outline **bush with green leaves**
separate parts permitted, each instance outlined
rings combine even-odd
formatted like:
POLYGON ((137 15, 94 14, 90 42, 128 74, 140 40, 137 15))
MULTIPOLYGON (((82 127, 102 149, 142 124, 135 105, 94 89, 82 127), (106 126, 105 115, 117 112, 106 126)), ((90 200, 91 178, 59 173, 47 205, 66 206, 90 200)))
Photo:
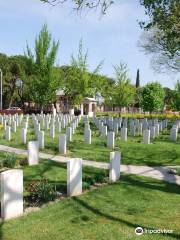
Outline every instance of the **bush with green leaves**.
POLYGON ((30 197, 33 202, 46 202, 55 200, 56 196, 57 197, 56 187, 53 183, 52 185, 47 178, 44 178, 40 180, 33 180, 28 184, 27 189, 28 192, 30 197))
POLYGON ((17 156, 14 154, 7 153, 5 158, 2 162, 2 167, 13 168, 17 165, 17 156))
POLYGON ((160 111, 163 109, 165 93, 163 88, 162 88, 161 84, 157 82, 152 82, 154 83, 149 83, 145 85, 142 89, 140 99, 140 106, 144 111, 152 113, 152 112, 156 111, 160 111))

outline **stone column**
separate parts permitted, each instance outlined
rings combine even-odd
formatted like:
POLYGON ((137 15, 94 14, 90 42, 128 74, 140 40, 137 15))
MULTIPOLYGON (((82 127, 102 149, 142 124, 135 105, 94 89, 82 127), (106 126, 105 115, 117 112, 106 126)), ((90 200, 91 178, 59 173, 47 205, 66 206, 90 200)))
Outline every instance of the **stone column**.
POLYGON ((81 116, 85 115, 84 114, 84 107, 82 103, 81 105, 81 116))
POLYGON ((23 214, 23 170, 12 169, 12 170, 5 171, 0 174, 1 196, 0 200, 1 206, 1 215, 2 219, 6 220, 17 217, 23 214))
POLYGON ((120 177, 120 167, 121 153, 117 151, 115 152, 111 152, 110 155, 110 162, 109 173, 109 177, 110 181, 114 182, 118 180, 120 177))
POLYGON ((82 192, 82 159, 75 158, 73 159, 68 160, 67 165, 67 195, 70 196, 76 196, 81 194, 82 192))
POLYGON ((28 163, 30 166, 33 165, 37 165, 39 161, 39 146, 38 141, 31 141, 29 142, 28 143, 28 163))

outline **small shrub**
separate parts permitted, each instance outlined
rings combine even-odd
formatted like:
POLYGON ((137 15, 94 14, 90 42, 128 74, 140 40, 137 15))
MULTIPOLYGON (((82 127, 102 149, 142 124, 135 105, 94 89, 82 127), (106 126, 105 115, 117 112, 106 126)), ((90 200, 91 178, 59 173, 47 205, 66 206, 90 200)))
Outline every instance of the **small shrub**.
POLYGON ((19 160, 19 165, 22 166, 27 166, 28 165, 28 161, 27 158, 24 158, 19 160))
POLYGON ((14 168, 16 166, 17 162, 17 158, 15 154, 11 154, 7 153, 5 159, 4 159, 2 164, 4 168, 5 167, 10 168, 14 168))
POLYGON ((41 180, 32 180, 29 184, 27 188, 27 189, 32 200, 32 201, 41 202, 46 202, 55 200, 56 196, 57 196, 56 192, 56 188, 53 184, 49 183, 48 179, 46 178, 45 178, 41 180))

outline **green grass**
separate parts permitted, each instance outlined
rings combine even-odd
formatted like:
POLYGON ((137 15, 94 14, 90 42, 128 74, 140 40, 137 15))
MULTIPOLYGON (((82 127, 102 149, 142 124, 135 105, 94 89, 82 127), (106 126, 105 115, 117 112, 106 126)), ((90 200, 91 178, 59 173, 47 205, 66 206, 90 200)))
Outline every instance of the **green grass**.
MULTIPOLYGON (((122 164, 141 165, 157 166, 174 165, 180 165, 180 135, 176 143, 169 140, 169 131, 165 130, 159 137, 153 140, 151 144, 147 145, 142 144, 142 136, 132 137, 128 136, 128 142, 123 142, 117 138, 116 141, 116 150, 120 150, 122 153, 122 164)), ((83 127, 82 122, 73 136, 73 142, 67 144, 67 150, 68 148, 67 156, 78 157, 88 160, 105 162, 109 162, 109 156, 112 149, 106 148, 106 139, 99 136, 97 129, 95 129, 94 125, 91 126, 92 132, 92 144, 90 145, 84 144, 83 139, 83 127)), ((27 148, 27 146, 21 144, 20 137, 20 126, 16 133, 12 133, 12 140, 9 142, 3 138, 3 130, 0 130, 0 144, 6 145, 19 148, 27 148)), ((45 133, 45 148, 44 152, 54 154, 58 154, 58 135, 57 132, 54 140, 49 135, 49 131, 45 133)), ((34 131, 31 127, 28 133, 28 140, 35 140, 34 131)))
MULTIPOLYGON (((180 210, 179 197, 180 187, 176 185, 163 182, 148 178, 140 177, 133 175, 122 175, 119 182, 100 187, 78 197, 68 198, 52 204, 47 204, 38 211, 16 219, 1 224, 0 233, 2 240, 61 240, 115 240, 138 239, 145 239, 149 240, 154 239, 180 239, 180 210), (156 234, 147 234, 137 237, 133 230, 138 226, 149 229, 172 229, 173 233, 168 235, 156 234)), ((48 176, 54 173, 58 174, 59 168, 49 167, 45 164, 43 168, 38 169, 36 173, 40 172, 45 170, 44 175, 49 172, 48 176)), ((30 177, 31 173, 31 168, 25 169, 25 174, 30 177)), ((36 172, 33 169, 33 176, 36 172)), ((61 174, 63 179, 63 174, 61 174)))
MULTIPOLYGON (((28 183, 32 180, 39 180, 43 178, 48 178, 49 182, 55 185, 56 185, 56 189, 61 192, 66 193, 66 178, 67 180, 66 172, 67 172, 66 168, 66 164, 59 163, 49 160, 41 160, 38 165, 30 166, 23 167, 24 179, 24 184, 25 190, 28 183)), ((103 177, 107 177, 108 175, 108 171, 106 170, 89 167, 84 167, 83 165, 83 179, 92 178, 92 179, 97 178, 97 175, 102 175, 103 177)))

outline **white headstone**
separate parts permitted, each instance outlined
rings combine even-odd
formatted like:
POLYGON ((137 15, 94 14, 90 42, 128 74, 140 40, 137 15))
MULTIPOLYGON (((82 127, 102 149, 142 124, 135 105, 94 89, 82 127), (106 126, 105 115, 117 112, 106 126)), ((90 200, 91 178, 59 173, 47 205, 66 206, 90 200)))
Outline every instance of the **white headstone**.
POLYGON ((0 198, 1 208, 1 218, 5 220, 17 217, 23 214, 23 171, 21 170, 14 169, 6 171, 5 171, 0 174, 1 196, 0 198))
POLYGON ((61 134, 59 137, 59 152, 63 154, 66 154, 66 135, 65 134, 61 134))
POLYGON ((84 132, 84 142, 87 144, 91 144, 91 130, 89 129, 85 129, 84 132))
POLYGON ((26 144, 27 136, 27 129, 26 128, 22 128, 21 131, 21 142, 24 144, 26 144))
POLYGON ((118 180, 120 177, 120 167, 121 153, 117 151, 115 152, 111 152, 110 155, 110 162, 109 173, 109 177, 110 181, 114 181, 113 182, 118 180))
POLYGON ((114 148, 115 144, 115 133, 113 132, 108 132, 107 137, 107 147, 112 148, 114 148))
POLYGON ((107 135, 107 126, 103 126, 101 130, 101 133, 102 137, 106 137, 107 135))
POLYGON ((31 141, 29 142, 28 143, 28 163, 30 166, 33 165, 37 165, 39 161, 39 146, 38 141, 31 141))
POLYGON ((11 127, 9 126, 7 126, 5 132, 6 130, 6 135, 5 133, 6 137, 6 140, 10 141, 11 139, 11 127))
POLYGON ((50 126, 50 135, 54 140, 55 136, 55 129, 54 124, 50 126))
POLYGON ((71 143, 72 139, 72 128, 70 127, 69 126, 66 130, 66 137, 67 141, 70 141, 71 143))
POLYGON ((123 128, 125 127, 121 128, 121 140, 123 141, 127 141, 127 128, 123 128))
POLYGON ((68 160, 67 165, 67 195, 70 196, 76 196, 81 194, 82 192, 82 159, 75 158, 73 159, 68 160))
POLYGON ((150 144, 150 130, 147 129, 143 131, 143 143, 146 144, 150 144))
POLYGON ((44 131, 41 131, 38 133, 38 137, 39 149, 44 149, 44 131))

